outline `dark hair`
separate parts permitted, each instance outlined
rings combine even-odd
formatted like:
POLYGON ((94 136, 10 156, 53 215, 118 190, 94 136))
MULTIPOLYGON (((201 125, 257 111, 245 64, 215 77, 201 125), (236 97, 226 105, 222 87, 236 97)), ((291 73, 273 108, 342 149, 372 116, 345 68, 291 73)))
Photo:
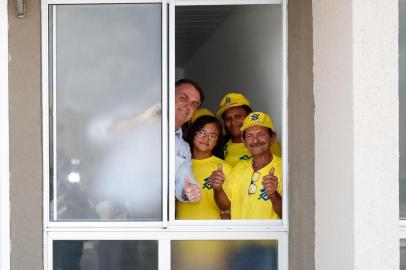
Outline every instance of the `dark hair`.
POLYGON ((203 115, 195 120, 190 129, 187 137, 186 140, 189 144, 192 152, 193 152, 193 141, 195 136, 198 131, 202 130, 205 125, 210 123, 214 123, 216 126, 219 132, 219 137, 218 135, 217 143, 212 152, 213 155, 219 158, 224 159, 224 149, 223 132, 223 128, 221 124, 217 118, 213 116, 207 115, 203 115))
POLYGON ((179 80, 175 82, 175 89, 183 84, 189 84, 193 86, 199 93, 200 97, 200 104, 203 103, 204 98, 204 94, 202 89, 195 81, 188 79, 184 78, 179 80))
MULTIPOLYGON (((270 136, 271 136, 275 133, 271 128, 267 128, 267 130, 270 136)), ((242 133, 242 136, 245 140, 245 129, 242 133)))

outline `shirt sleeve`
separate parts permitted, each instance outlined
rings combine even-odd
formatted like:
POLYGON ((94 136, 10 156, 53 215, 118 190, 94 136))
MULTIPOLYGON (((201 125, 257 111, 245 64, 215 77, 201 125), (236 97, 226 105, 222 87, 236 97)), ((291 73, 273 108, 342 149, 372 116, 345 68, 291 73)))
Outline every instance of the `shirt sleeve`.
POLYGON ((194 184, 198 184, 197 183, 192 172, 191 155, 190 149, 188 143, 183 140, 182 135, 181 128, 175 133, 175 148, 176 152, 175 159, 175 195, 178 200, 183 202, 188 201, 183 198, 182 194, 184 187, 184 177, 189 175, 190 182, 194 184))

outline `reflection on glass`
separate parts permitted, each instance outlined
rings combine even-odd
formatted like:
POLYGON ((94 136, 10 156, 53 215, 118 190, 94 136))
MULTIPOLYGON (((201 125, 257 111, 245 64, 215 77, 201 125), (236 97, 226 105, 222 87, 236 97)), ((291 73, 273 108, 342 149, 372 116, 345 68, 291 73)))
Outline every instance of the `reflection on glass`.
POLYGON ((399 118, 399 126, 400 132, 399 136, 400 152, 399 175, 400 179, 400 218, 406 219, 406 76, 402 75, 406 73, 406 16, 404 16, 406 13, 406 1, 399 1, 399 67, 399 102, 400 100, 399 109, 400 113, 399 118))
POLYGON ((406 270, 406 240, 402 239, 401 241, 400 239, 400 270, 406 270))
POLYGON ((55 55, 56 65, 50 70, 55 82, 54 90, 56 114, 54 138, 56 145, 56 164, 51 164, 51 172, 55 173, 51 188, 51 219, 58 221, 99 220, 137 220, 148 221, 161 220, 161 89, 161 4, 110 4, 108 5, 58 5, 54 14, 56 21, 54 28, 56 46, 51 54, 55 55))
POLYGON ((53 246, 53 270, 125 270, 134 269, 153 270, 158 269, 158 241, 92 241, 71 240, 67 241, 54 241, 53 246))
POLYGON ((248 269, 253 270, 260 270, 264 269, 271 270, 276 270, 278 265, 277 260, 278 249, 276 240, 210 240, 206 241, 198 240, 184 240, 180 241, 171 241, 171 257, 172 269, 181 270, 187 270, 191 269, 198 270, 244 270, 248 269))

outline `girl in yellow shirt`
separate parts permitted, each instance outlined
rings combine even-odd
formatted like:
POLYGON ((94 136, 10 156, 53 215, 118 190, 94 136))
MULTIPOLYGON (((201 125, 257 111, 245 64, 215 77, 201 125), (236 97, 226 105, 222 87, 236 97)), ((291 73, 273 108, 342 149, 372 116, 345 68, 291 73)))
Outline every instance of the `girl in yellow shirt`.
POLYGON ((193 123, 190 129, 186 140, 190 145, 192 152, 192 170, 196 180, 201 188, 201 199, 197 202, 177 202, 176 207, 176 219, 200 220, 219 219, 221 210, 228 210, 230 203, 227 196, 229 188, 227 182, 227 176, 231 171, 231 166, 224 161, 224 149, 223 136, 222 132, 223 128, 217 118, 211 115, 203 115, 196 119, 193 123), (221 174, 224 177, 216 177, 221 174))

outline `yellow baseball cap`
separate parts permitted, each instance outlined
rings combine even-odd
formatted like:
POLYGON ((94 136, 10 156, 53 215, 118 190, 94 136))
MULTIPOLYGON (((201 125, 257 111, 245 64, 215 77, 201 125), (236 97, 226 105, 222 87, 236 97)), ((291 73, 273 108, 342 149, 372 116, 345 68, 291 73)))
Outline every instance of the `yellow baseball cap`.
POLYGON ((200 117, 205 115, 214 116, 215 116, 211 111, 205 108, 198 108, 194 113, 191 118, 191 123, 193 123, 200 117))
POLYGON ((235 107, 237 107, 245 105, 251 108, 251 105, 248 99, 243 95, 239 93, 227 93, 223 98, 220 103, 219 109, 216 113, 217 117, 221 117, 224 112, 229 109, 235 107))
POLYGON ((273 124, 272 120, 270 116, 262 112, 252 112, 244 119, 243 124, 243 125, 240 130, 242 132, 248 128, 254 126, 261 126, 272 129, 273 131, 273 124))

